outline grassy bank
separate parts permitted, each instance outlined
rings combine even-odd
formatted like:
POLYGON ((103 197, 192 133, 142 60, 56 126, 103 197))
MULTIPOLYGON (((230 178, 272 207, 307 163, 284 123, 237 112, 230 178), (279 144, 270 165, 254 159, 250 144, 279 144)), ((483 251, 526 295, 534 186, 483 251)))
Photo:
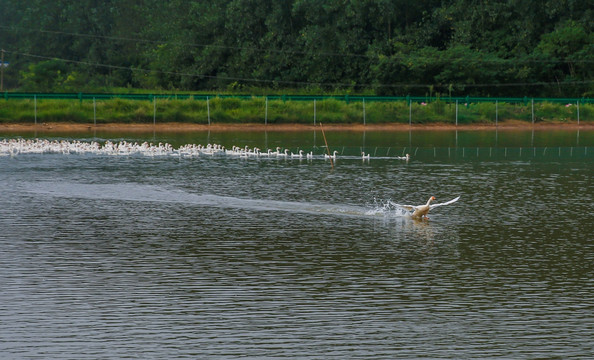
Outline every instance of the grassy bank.
MULTIPOLYGON (((217 123, 228 123, 311 124, 315 121, 326 123, 356 123, 363 124, 406 123, 410 121, 414 124, 449 123, 468 124, 491 124, 497 121, 516 120, 543 123, 571 123, 577 121, 577 107, 575 103, 570 105, 561 103, 543 102, 534 103, 534 113, 531 103, 482 102, 458 105, 444 101, 422 102, 413 102, 411 107, 407 101, 346 101, 335 99, 316 100, 314 109, 314 101, 284 101, 280 99, 267 101, 262 97, 234 98, 224 98, 214 97, 208 101, 201 99, 158 99, 154 102, 149 100, 109 99, 92 101, 88 100, 8 99, 0 99, 0 123, 40 123, 63 122, 99 124, 114 123, 131 123, 174 122, 200 124, 217 123)), ((579 104, 580 122, 594 122, 594 104, 579 104)))

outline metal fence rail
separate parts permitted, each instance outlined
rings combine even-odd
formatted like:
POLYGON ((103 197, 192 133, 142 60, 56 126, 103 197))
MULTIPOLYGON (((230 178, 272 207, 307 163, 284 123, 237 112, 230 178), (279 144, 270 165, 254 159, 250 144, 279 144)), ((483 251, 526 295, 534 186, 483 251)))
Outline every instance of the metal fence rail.
POLYGON ((419 103, 423 102, 428 103, 439 101, 449 103, 457 102, 462 104, 477 103, 510 103, 527 105, 532 102, 538 103, 543 102, 566 104, 594 104, 594 98, 545 98, 511 97, 502 98, 490 97, 453 97, 449 96, 433 97, 421 97, 409 96, 397 97, 375 96, 331 95, 279 95, 273 94, 269 95, 225 94, 193 94, 189 93, 175 94, 134 94, 112 93, 46 93, 24 92, 3 92, 1 96, 6 100, 15 99, 49 99, 93 100, 117 99, 140 100, 166 99, 173 100, 203 100, 217 98, 233 98, 245 100, 254 99, 261 99, 291 101, 313 101, 334 100, 348 102, 402 102, 402 101, 419 103))

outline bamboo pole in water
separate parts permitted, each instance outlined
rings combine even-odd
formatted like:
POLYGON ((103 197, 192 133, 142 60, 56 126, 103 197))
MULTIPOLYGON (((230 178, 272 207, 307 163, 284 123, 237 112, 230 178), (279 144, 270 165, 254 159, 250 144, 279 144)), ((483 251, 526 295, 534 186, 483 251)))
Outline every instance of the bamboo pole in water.
POLYGON ((323 128, 322 123, 320 123, 320 125, 323 136, 327 150, 329 158, 331 163, 332 169, 334 168, 333 161, 332 156, 331 158, 330 152, 323 128))

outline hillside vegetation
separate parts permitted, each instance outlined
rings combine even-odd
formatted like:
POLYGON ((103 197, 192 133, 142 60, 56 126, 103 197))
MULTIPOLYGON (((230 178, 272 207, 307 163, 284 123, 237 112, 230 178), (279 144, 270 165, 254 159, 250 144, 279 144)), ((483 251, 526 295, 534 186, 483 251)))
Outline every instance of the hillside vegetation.
POLYGON ((591 1, 575 0, 450 0, 282 0, 218 0, 214 1, 158 0, 82 0, 76 1, 0 0, 0 46, 5 50, 4 89, 27 91, 99 91, 112 88, 194 91, 226 91, 252 93, 292 91, 310 93, 333 92, 388 95, 500 96, 558 97, 591 97, 594 93, 594 10, 591 1))

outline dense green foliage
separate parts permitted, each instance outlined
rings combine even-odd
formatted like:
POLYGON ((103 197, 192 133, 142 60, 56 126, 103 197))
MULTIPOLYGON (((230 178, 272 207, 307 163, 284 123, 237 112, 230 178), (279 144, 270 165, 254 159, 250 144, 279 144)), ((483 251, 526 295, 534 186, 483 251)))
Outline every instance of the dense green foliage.
POLYGON ((594 95, 594 10, 591 1, 577 0, 416 0, 217 0, 213 1, 159 0, 54 0, 0 0, 0 45, 5 51, 5 61, 10 62, 4 73, 4 88, 34 91, 94 91, 115 87, 172 90, 208 90, 256 93, 263 90, 271 92, 352 92, 383 95, 450 95, 580 97, 594 95))

